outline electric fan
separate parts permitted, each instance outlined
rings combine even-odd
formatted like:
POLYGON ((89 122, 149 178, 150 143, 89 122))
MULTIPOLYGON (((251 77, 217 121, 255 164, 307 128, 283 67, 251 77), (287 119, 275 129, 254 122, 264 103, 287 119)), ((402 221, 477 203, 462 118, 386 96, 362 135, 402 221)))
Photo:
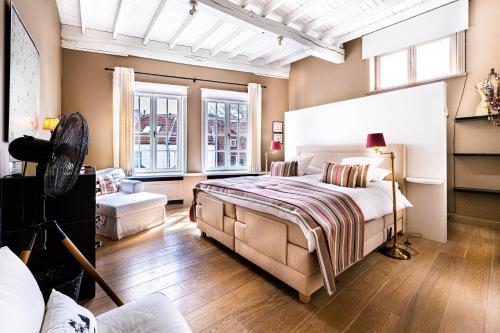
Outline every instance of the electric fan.
POLYGON ((30 227, 30 234, 21 254, 21 259, 26 265, 28 261, 38 235, 42 248, 45 248, 47 231, 53 232, 59 239, 62 244, 85 270, 103 289, 118 307, 123 303, 84 256, 67 236, 55 220, 47 220, 45 211, 47 195, 53 198, 58 197, 68 192, 74 186, 79 175, 84 158, 87 153, 88 139, 88 128, 85 118, 79 113, 72 113, 63 117, 54 131, 49 141, 26 136, 15 139, 9 145, 9 154, 19 160, 37 163, 36 172, 36 213, 37 219, 30 227))

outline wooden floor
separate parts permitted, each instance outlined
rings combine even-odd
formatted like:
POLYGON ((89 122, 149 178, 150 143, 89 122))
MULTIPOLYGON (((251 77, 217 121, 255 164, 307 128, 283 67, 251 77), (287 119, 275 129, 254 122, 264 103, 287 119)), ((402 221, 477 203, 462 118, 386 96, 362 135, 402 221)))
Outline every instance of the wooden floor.
MULTIPOLYGON (((313 295, 311 304, 298 303, 296 292, 284 284, 210 239, 203 239, 193 223, 189 223, 186 209, 168 210, 168 224, 117 242, 105 241, 105 246, 97 251, 97 268, 126 303, 156 291, 164 292, 184 315, 195 332, 454 332, 500 332, 500 231, 453 223, 449 225, 448 244, 443 244, 416 238, 409 239, 420 253, 407 262, 392 260, 374 252, 337 278, 337 292, 330 298, 322 289, 313 295)), ((84 304, 97 315, 115 307, 98 287, 96 298, 84 304)))

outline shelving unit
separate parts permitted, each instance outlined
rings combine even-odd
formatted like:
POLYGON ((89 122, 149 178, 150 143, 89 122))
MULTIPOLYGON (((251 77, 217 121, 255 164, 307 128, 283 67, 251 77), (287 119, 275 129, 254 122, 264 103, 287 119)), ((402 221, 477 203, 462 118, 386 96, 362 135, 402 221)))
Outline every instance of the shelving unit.
POLYGON ((500 153, 454 153, 454 156, 473 157, 500 157, 500 153))
MULTIPOLYGON (((500 195, 500 190, 492 189, 477 188, 463 187, 454 187, 455 192, 484 194, 500 195)), ((468 152, 466 153, 454 153, 454 157, 470 157, 491 158, 500 158, 500 153, 480 153, 468 152)), ((459 117, 455 118, 455 122, 476 121, 483 121, 488 120, 488 116, 486 115, 484 116, 475 116, 459 117)))
POLYGON ((500 190, 488 189, 471 188, 463 187, 455 187, 455 191, 460 192, 474 193, 489 194, 500 195, 500 190))
POLYGON ((484 120, 488 120, 488 116, 486 115, 484 116, 475 116, 459 117, 455 118, 455 122, 471 121, 484 120))

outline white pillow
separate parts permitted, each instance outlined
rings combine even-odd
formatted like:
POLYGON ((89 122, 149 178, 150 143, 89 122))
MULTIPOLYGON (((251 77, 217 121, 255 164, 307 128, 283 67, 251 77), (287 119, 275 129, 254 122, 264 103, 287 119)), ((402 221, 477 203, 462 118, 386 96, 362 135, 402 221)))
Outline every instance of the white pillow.
POLYGON ((93 333, 97 332, 96 325, 96 321, 94 315, 87 309, 79 305, 71 298, 55 290, 52 290, 46 309, 45 315, 40 333, 61 333, 74 332, 93 333))
POLYGON ((313 158, 313 156, 292 156, 294 157, 287 158, 286 161, 297 161, 298 163, 298 169, 297 174, 298 176, 302 176, 304 175, 306 170, 311 162, 313 158))
POLYGON ((369 167, 367 177, 367 182, 371 182, 374 177, 373 172, 374 169, 379 167, 383 162, 383 158, 381 157, 350 157, 346 158, 342 158, 341 164, 346 165, 354 165, 358 164, 363 165, 369 164, 369 167))
POLYGON ((45 305, 42 294, 36 281, 30 271, 22 261, 7 247, 2 247, 0 250, 0 332, 13 332, 26 333, 39 332, 42 324, 44 313, 45 305))
POLYGON ((381 168, 376 168, 372 170, 372 176, 373 176, 371 180, 372 182, 377 181, 381 181, 385 179, 385 177, 386 177, 392 173, 390 170, 388 170, 381 168))
POLYGON ((318 167, 309 165, 311 166, 308 166, 304 174, 306 175, 310 175, 321 174, 323 173, 323 168, 318 167))

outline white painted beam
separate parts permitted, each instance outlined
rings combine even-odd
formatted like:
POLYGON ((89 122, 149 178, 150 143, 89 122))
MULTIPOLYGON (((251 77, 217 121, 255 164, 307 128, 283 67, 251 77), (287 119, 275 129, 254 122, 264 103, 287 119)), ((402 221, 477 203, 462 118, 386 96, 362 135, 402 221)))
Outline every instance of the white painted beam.
POLYGON ((302 49, 286 48, 288 49, 281 50, 277 50, 271 55, 269 57, 265 58, 264 62, 267 66, 268 65, 275 62, 289 57, 295 54, 299 51, 303 51, 302 49))
POLYGON ((81 30, 82 34, 86 34, 86 28, 87 30, 86 23, 87 25, 86 18, 88 4, 87 0, 80 0, 79 2, 80 20, 81 30))
POLYGON ((198 0, 198 3, 203 4, 204 9, 208 7, 223 13, 240 21, 276 35, 293 40, 305 48, 311 48, 314 52, 315 56, 334 63, 342 63, 344 60, 344 50, 336 46, 328 44, 321 40, 305 34, 297 30, 278 22, 259 16, 254 13, 250 12, 227 0, 198 0))
POLYGON ((309 33, 314 30, 322 26, 331 22, 334 22, 339 19, 339 17, 343 15, 357 6, 367 0, 349 0, 344 3, 338 7, 334 8, 332 11, 328 12, 314 20, 305 25, 301 30, 305 33, 309 33))
POLYGON ((188 27, 192 22, 198 12, 197 10, 193 15, 188 15, 181 25, 174 34, 173 36, 169 42, 169 49, 172 49, 177 43, 179 39, 186 30, 188 27))
POLYGON ((285 66, 305 58, 311 56, 312 54, 311 50, 299 50, 286 58, 280 61, 279 64, 281 66, 285 66))
POLYGON ((287 25, 303 16, 309 12, 309 11, 322 4, 326 1, 324 0, 308 0, 307 2, 300 6, 296 9, 286 15, 283 19, 283 23, 287 25))
POLYGON ((270 0, 264 7, 262 12, 261 15, 265 17, 266 16, 273 12, 275 10, 287 0, 270 0))
POLYGON ((211 36, 214 33, 224 24, 224 20, 223 19, 219 19, 214 25, 199 38, 196 41, 191 47, 193 53, 196 53, 202 46, 211 36))
POLYGON ((395 15, 390 16, 382 20, 375 23, 348 33, 340 37, 335 39, 335 42, 340 44, 360 37, 362 36, 381 29, 403 21, 416 16, 445 5, 456 0, 428 0, 412 8, 399 13, 395 15))
POLYGON ((149 41, 152 32, 155 26, 156 25, 160 15, 161 15, 167 4, 168 0, 162 0, 151 22, 150 23, 145 35, 144 34, 143 43, 145 46, 149 41))
POLYGON ((394 7, 398 6, 407 1, 408 0, 387 0, 387 1, 362 15, 358 16, 354 19, 348 21, 348 23, 333 27, 325 31, 320 35, 320 39, 324 40, 334 36, 337 36, 351 31, 371 20, 376 16, 386 11, 392 10, 394 7))
POLYGON ((272 52, 274 52, 278 46, 278 45, 277 41, 269 41, 263 45, 263 47, 247 56, 247 61, 251 62, 259 58, 264 57, 272 52))
POLYGON ((113 39, 116 39, 118 35, 119 27, 120 20, 121 16, 124 6, 124 4, 126 0, 120 0, 119 3, 117 11, 115 17, 113 28, 113 39))
POLYGON ((116 40, 112 40, 112 33, 94 30, 88 28, 86 35, 82 35, 79 27, 61 25, 62 48, 78 50, 122 56, 132 56, 206 67, 240 71, 269 76, 284 78, 288 78, 289 71, 289 67, 279 67, 278 64, 269 65, 265 65, 263 60, 256 61, 252 63, 248 62, 245 57, 238 57, 230 60, 224 53, 215 56, 211 56, 209 50, 201 50, 195 55, 191 52, 191 48, 185 46, 177 45, 169 51, 167 43, 152 40, 145 46, 142 38, 119 35, 116 40))
POLYGON ((234 58, 250 49, 254 48, 257 44, 262 43, 265 39, 265 33, 259 33, 248 40, 244 42, 240 45, 234 48, 229 54, 229 58, 234 58))
POLYGON ((230 42, 245 30, 243 29, 245 28, 239 27, 232 32, 220 42, 211 50, 211 54, 212 56, 216 56, 223 48, 226 44, 230 42))

